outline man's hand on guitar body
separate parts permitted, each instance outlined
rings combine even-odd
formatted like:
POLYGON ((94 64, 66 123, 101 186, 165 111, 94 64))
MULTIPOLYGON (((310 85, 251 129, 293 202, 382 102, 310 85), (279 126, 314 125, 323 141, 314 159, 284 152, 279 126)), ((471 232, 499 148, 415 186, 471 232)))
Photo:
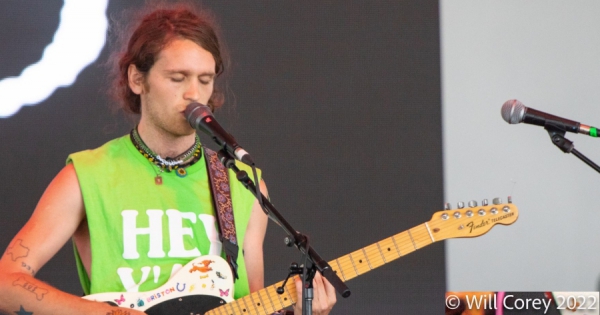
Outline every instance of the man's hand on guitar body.
MULTIPOLYGON (((313 280, 313 296, 312 309, 314 315, 328 315, 336 302, 336 292, 333 286, 318 272, 317 272, 313 280)), ((294 306, 294 315, 302 315, 302 288, 303 282, 299 277, 295 277, 294 279, 296 287, 297 297, 297 302, 294 306)))

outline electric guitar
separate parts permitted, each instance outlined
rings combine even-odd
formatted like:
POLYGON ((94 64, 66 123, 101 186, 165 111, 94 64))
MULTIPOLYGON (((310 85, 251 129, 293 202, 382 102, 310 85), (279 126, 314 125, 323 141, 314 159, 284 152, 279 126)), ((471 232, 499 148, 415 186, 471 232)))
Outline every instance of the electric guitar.
MULTIPOLYGON (((174 274, 168 282, 159 288, 145 292, 126 292, 102 293, 86 296, 85 299, 106 302, 113 305, 143 311, 151 315, 161 315, 165 314, 176 315, 266 315, 294 304, 297 298, 294 281, 287 281, 283 295, 278 294, 275 289, 283 285, 283 281, 279 282, 234 301, 232 273, 227 262, 220 257, 212 255, 199 257, 191 261, 174 274)), ((518 219, 518 209, 513 203, 509 203, 436 212, 429 221, 328 262, 343 281, 347 281, 435 242, 451 238, 477 237, 484 234, 497 224, 510 225, 518 219)))

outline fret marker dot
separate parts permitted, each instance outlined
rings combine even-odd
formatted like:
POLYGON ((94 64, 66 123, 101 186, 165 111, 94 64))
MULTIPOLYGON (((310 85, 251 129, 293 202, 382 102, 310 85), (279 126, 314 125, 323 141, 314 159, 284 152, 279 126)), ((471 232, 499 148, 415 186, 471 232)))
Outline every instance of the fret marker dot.
POLYGON ((362 263, 362 260, 359 260, 359 263, 362 263))
POLYGON ((386 249, 389 251, 391 251, 391 249, 389 248, 386 249))

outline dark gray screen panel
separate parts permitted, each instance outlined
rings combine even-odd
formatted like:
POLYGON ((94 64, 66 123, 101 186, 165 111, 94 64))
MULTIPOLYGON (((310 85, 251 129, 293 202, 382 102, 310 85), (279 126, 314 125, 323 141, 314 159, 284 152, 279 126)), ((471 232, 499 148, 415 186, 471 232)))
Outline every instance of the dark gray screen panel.
MULTIPOLYGON (((232 61, 227 77, 228 101, 216 117, 252 155, 262 169, 273 202, 296 228, 309 235, 312 244, 326 260, 331 260, 429 220, 442 204, 442 170, 438 10, 438 1, 384 1, 375 3, 355 1, 308 5, 274 1, 257 3, 208 3, 220 22, 232 61)), ((60 169, 69 153, 97 146, 128 131, 132 125, 118 113, 112 113, 103 94, 104 72, 97 64, 106 60, 106 48, 98 62, 85 70, 72 87, 59 90, 42 104, 22 109, 16 116, 0 120, 0 133, 4 139, 0 159, 18 167, 0 168, 0 178, 4 178, 0 191, 2 217, 0 231, 0 245, 4 247, 27 219, 47 184, 60 169)), ((352 296, 338 302, 334 314, 390 313, 431 314, 441 312, 445 288, 444 245, 436 243, 349 282, 352 296)), ((283 246, 284 233, 270 224, 265 243, 266 285, 282 280, 291 261, 300 259, 296 251, 283 246)), ((81 294, 69 245, 39 273, 41 278, 64 290, 81 294)), ((110 1, 108 13, 135 5, 132 1, 110 1)), ((47 33, 33 39, 45 44, 47 33)), ((4 36, 22 36, 15 33, 4 36)))

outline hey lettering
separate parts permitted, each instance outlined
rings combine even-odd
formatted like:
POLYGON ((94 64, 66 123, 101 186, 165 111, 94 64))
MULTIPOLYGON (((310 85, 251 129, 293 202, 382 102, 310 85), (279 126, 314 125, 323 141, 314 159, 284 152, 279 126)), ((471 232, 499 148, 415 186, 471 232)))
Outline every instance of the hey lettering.
MULTIPOLYGON (((183 212, 173 209, 169 209, 165 211, 157 209, 150 209, 142 213, 136 210, 125 210, 121 212, 123 223, 123 250, 122 257, 127 260, 138 260, 143 254, 150 258, 191 258, 209 254, 219 255, 222 247, 216 228, 214 216, 206 214, 196 214, 192 212, 183 212), (206 237, 210 242, 208 253, 203 253, 195 246, 191 247, 188 239, 194 239, 194 233, 191 227, 196 224, 201 224, 206 232, 206 237), (163 241, 167 236, 169 241, 166 247, 163 241), (162 226, 167 225, 166 231, 162 226), (148 222, 143 224, 139 222, 148 222)), ((137 270, 127 267, 118 268, 117 273, 125 289, 129 292, 138 292, 141 285, 148 281, 158 282, 167 279, 182 267, 180 264, 175 264, 168 270, 161 270, 161 266, 144 266, 137 270), (161 274, 164 272, 171 272, 168 274, 161 274)))

